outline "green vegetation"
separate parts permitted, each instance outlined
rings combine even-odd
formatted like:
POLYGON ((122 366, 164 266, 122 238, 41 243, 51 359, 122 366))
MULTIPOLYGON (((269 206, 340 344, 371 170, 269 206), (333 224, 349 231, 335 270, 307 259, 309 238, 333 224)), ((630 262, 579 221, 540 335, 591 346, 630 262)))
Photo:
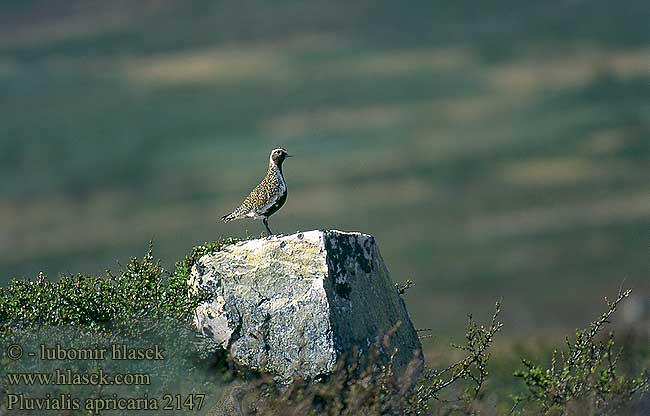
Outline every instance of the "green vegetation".
MULTIPOLYGON (((159 260, 154 258, 151 243, 142 259, 133 257, 118 274, 108 271, 105 277, 78 275, 63 276, 54 282, 41 275, 35 280, 15 280, 0 290, 0 340, 4 348, 10 345, 20 345, 29 350, 38 349, 39 345, 60 346, 64 349, 111 349, 113 345, 125 345, 135 348, 148 348, 156 345, 164 352, 165 360, 115 360, 43 360, 40 355, 32 356, 25 354, 21 360, 12 361, 5 353, 0 361, 0 391, 9 394, 23 394, 29 397, 58 397, 63 393, 82 400, 101 398, 111 398, 113 394, 123 397, 162 397, 170 392, 187 397, 192 394, 205 395, 203 406, 210 408, 220 397, 221 390, 230 377, 223 352, 210 340, 196 333, 190 325, 193 311, 200 299, 200 295, 191 295, 188 291, 187 281, 193 265, 201 255, 216 252, 223 246, 238 241, 233 238, 197 246, 182 260, 177 262, 174 272, 170 273, 163 269, 159 260), (77 374, 92 374, 100 369, 106 374, 124 374, 145 375, 147 383, 121 386, 90 385, 12 384, 6 374, 54 374, 62 369, 77 374)), ((79 414, 94 414, 81 407, 79 414)), ((0 410, 6 410, 5 395, 0 410)))
MULTIPOLYGON (((230 239, 194 247, 188 256, 177 263, 174 273, 167 273, 153 256, 151 243, 143 259, 134 258, 116 275, 108 271, 106 277, 64 276, 54 283, 41 276, 36 280, 17 280, 0 290, 0 335, 3 345, 61 345, 65 348, 97 348, 117 344, 162 346, 169 358, 163 362, 102 362, 101 368, 108 373, 148 374, 154 381, 147 385, 129 386, 129 395, 156 397, 172 390, 181 394, 206 394, 204 414, 210 414, 211 409, 234 407, 263 415, 287 414, 304 415, 476 415, 491 408, 517 415, 584 415, 581 409, 590 408, 588 415, 623 415, 644 404, 639 400, 650 387, 650 367, 639 374, 639 365, 625 366, 630 359, 639 360, 647 367, 650 359, 647 337, 639 341, 644 347, 631 357, 624 356, 635 351, 617 351, 613 334, 603 337, 604 328, 621 302, 630 294, 630 290, 621 292, 604 313, 587 329, 577 331, 575 341, 567 343, 566 352, 553 351, 550 369, 523 359, 524 368, 510 375, 505 387, 491 381, 491 348, 502 327, 499 302, 489 325, 481 325, 469 316, 464 343, 444 352, 444 358, 451 364, 430 366, 422 371, 414 364, 399 373, 393 367, 391 357, 380 351, 390 351, 390 332, 364 356, 353 354, 341 361, 338 369, 331 376, 318 380, 296 380, 287 387, 278 384, 271 375, 241 372, 213 342, 192 330, 192 312, 200 299, 188 292, 187 281, 193 265, 199 257, 236 241, 230 239), (522 379, 525 389, 515 383, 515 377, 522 379)), ((35 396, 70 394, 80 398, 110 397, 114 390, 46 385, 20 386, 20 392, 35 396)), ((31 359, 13 361, 6 357, 0 363, 0 373, 55 372, 62 362, 31 359)), ((92 361, 66 363, 67 368, 78 372, 96 369, 92 361)), ((11 393, 16 387, 2 377, 0 391, 11 393)), ((412 282, 396 285, 403 295, 412 286, 412 282)))
POLYGON ((60 277, 57 281, 50 281, 42 274, 34 281, 29 279, 15 280, 6 288, 0 288, 0 332, 8 332, 13 328, 32 327, 36 325, 77 325, 110 332, 115 330, 115 325, 128 324, 144 320, 176 319, 182 322, 188 320, 200 299, 196 296, 188 296, 187 281, 193 264, 203 255, 218 251, 222 246, 238 241, 233 238, 194 247, 189 255, 177 263, 174 273, 167 273, 153 256, 151 242, 145 256, 140 261, 133 256, 123 270, 116 275, 108 270, 107 277, 97 277, 80 274, 60 277))
POLYGON ((608 302, 608 310, 604 313, 586 329, 577 330, 574 342, 566 340, 566 351, 553 351, 550 369, 523 359, 525 369, 514 373, 515 377, 521 377, 528 388, 528 395, 517 399, 526 402, 532 402, 543 414, 566 414, 568 409, 578 412, 585 409, 591 414, 624 414, 629 412, 635 395, 648 390, 650 386, 650 368, 644 370, 641 374, 630 377, 621 374, 617 367, 623 351, 615 349, 614 335, 610 333, 603 341, 596 338, 603 333, 603 326, 607 323, 621 301, 630 295, 630 290, 620 292, 613 302, 608 302))

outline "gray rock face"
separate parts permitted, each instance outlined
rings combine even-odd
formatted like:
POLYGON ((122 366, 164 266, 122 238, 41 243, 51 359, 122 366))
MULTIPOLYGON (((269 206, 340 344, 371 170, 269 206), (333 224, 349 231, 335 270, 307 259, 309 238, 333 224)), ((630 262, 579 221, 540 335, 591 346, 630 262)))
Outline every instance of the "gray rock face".
POLYGON ((385 352, 388 356, 397 349, 394 361, 396 368, 403 368, 415 358, 420 361, 421 346, 404 304, 392 282, 373 237, 365 234, 334 231, 311 231, 285 236, 276 236, 233 244, 214 254, 204 256, 195 264, 188 283, 193 291, 209 298, 196 309, 195 326, 229 351, 234 361, 245 368, 275 374, 286 380, 296 377, 311 378, 332 372, 340 358, 355 351, 366 352, 384 335, 394 329, 390 345, 385 352))

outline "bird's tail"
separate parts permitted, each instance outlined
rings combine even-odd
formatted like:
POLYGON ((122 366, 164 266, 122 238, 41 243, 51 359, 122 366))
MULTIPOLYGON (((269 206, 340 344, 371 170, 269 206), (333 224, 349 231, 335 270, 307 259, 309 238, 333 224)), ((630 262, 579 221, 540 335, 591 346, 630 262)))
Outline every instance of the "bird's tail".
POLYGON ((240 206, 230 213, 222 217, 221 218, 223 222, 229 222, 235 220, 241 219, 245 217, 244 213, 245 211, 245 206, 243 205, 241 206, 240 206))

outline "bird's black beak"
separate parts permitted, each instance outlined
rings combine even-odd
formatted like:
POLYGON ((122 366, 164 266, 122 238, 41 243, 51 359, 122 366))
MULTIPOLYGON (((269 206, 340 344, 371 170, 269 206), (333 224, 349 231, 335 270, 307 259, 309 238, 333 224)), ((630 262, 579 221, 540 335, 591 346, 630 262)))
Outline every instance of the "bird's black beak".
POLYGON ((285 157, 289 158, 290 157, 294 157, 294 155, 286 154, 287 155, 285 157))

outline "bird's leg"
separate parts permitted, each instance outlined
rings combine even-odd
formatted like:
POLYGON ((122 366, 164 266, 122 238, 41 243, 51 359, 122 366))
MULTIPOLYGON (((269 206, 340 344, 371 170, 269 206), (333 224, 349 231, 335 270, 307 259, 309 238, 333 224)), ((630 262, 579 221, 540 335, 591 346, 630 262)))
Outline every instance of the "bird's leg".
POLYGON ((263 218, 263 223, 267 231, 269 236, 273 235, 273 233, 270 229, 268 223, 268 218, 266 217, 263 218))

